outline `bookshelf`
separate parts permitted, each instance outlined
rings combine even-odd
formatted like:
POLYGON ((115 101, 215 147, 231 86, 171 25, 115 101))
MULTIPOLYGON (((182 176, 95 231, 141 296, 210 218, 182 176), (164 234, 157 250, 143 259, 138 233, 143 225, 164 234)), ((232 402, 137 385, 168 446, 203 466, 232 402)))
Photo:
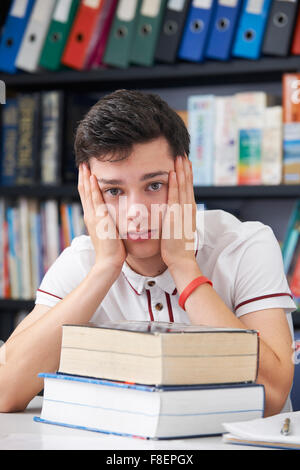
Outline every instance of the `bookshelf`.
MULTIPOLYGON (((152 67, 143 67, 133 66, 126 69, 117 69, 111 68, 86 71, 77 71, 65 68, 58 72, 42 71, 34 74, 20 73, 13 75, 0 74, 0 80, 5 82, 8 97, 11 92, 28 92, 52 90, 60 90, 87 93, 93 92, 102 95, 119 88, 127 88, 153 91, 158 90, 173 90, 173 97, 177 87, 191 94, 203 89, 203 93, 219 91, 228 87, 235 91, 259 88, 268 90, 276 88, 281 93, 281 86, 282 74, 290 72, 300 72, 300 57, 264 57, 256 61, 236 59, 227 62, 209 61, 199 64, 181 62, 173 65, 157 64, 152 67)), ((281 185, 277 186, 217 186, 213 187, 203 186, 195 186, 195 196, 197 202, 211 203, 226 210, 226 204, 235 204, 249 202, 262 206, 273 201, 285 201, 290 204, 300 198, 300 185, 281 185)), ((58 186, 42 185, 37 184, 32 186, 24 186, 0 187, 0 197, 18 198, 20 196, 39 199, 68 199, 79 200, 79 195, 75 184, 63 184, 58 186)), ((21 310, 31 311, 34 306, 34 300, 0 299, 0 315, 9 312, 14 313, 21 310)), ((293 318, 295 327, 300 328, 299 315, 295 314, 293 318)), ((284 214, 286 218, 290 215, 284 214)))
POLYGON ((110 90, 116 86, 129 87, 147 87, 152 88, 166 86, 214 85, 226 82, 235 83, 244 83, 280 80, 283 73, 300 71, 300 58, 296 56, 282 58, 264 57, 256 61, 236 59, 226 62, 212 61, 208 60, 200 64, 182 62, 173 65, 157 64, 152 67, 139 67, 134 66, 122 70, 113 68, 84 71, 65 69, 58 72, 41 72, 33 74, 21 73, 14 75, 0 74, 0 79, 4 81, 7 87, 20 90, 59 88, 79 87, 84 88, 91 85, 98 90, 110 90))
MULTIPOLYGON (((200 200, 227 199, 279 199, 300 198, 300 185, 256 186, 194 186, 195 198, 200 200)), ((76 185, 69 185, 55 186, 38 185, 34 186, 14 186, 0 187, 0 197, 11 197, 16 198, 20 196, 35 198, 66 198, 79 199, 79 196, 76 185)))

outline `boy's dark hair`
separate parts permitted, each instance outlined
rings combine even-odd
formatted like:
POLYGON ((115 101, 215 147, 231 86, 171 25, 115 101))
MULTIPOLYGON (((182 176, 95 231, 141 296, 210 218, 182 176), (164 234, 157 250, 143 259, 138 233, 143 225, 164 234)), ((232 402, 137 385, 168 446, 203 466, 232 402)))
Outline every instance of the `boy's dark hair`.
POLYGON ((77 169, 82 162, 88 162, 89 158, 94 157, 100 160, 113 161, 123 160, 129 156, 134 145, 140 143, 146 143, 163 136, 169 144, 171 154, 174 158, 178 155, 189 155, 190 138, 186 127, 180 116, 164 101, 157 95, 122 89, 114 92, 100 99, 90 110, 79 124, 75 138, 75 160, 77 169), (109 158, 104 158, 106 154, 109 158))

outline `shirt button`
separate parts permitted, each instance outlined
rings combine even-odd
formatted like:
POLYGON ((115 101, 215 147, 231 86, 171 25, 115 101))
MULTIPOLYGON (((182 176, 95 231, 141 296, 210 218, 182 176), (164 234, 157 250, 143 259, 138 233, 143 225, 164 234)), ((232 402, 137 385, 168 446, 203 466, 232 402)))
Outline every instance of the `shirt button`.
POLYGON ((155 281, 149 281, 148 283, 148 287, 149 286, 151 287, 155 285, 155 281))
POLYGON ((161 311, 163 308, 163 304, 161 303, 157 303, 155 306, 156 310, 157 310, 161 311))

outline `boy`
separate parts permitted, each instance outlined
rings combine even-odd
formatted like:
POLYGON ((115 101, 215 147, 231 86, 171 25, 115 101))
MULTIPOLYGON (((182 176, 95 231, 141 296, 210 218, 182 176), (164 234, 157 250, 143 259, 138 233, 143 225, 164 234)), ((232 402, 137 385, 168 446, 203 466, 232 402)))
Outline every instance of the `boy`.
POLYGON ((89 236, 77 237, 63 252, 47 272, 37 292, 35 308, 15 330, 5 345, 6 360, 0 368, 0 412, 24 410, 29 402, 43 387, 43 381, 37 377, 39 372, 54 372, 58 369, 61 341, 62 324, 95 321, 153 320, 256 329, 260 332, 259 372, 257 382, 265 385, 266 398, 265 417, 283 411, 293 381, 292 338, 287 318, 296 309, 284 273, 280 248, 271 229, 259 222, 241 222, 233 216, 221 210, 209 211, 197 211, 193 189, 192 168, 189 161, 189 135, 182 121, 174 111, 156 95, 124 90, 118 90, 100 100, 89 112, 78 127, 75 142, 76 163, 79 169, 78 186, 89 236), (199 278, 203 283, 186 295, 186 287, 199 278), (164 210, 152 217, 153 208, 162 206, 164 210), (180 237, 174 235, 178 226, 182 228, 180 237), (173 206, 182 210, 172 212, 173 206))

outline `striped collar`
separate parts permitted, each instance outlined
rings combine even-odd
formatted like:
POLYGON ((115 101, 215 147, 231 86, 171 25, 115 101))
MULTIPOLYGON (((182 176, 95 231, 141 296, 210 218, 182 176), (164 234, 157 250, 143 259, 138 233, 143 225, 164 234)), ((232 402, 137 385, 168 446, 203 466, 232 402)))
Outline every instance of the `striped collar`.
MULTIPOLYGON (((122 273, 124 277, 128 283, 137 295, 141 295, 144 289, 151 289, 148 283, 154 281, 156 286, 161 287, 162 291, 166 292, 171 295, 175 295, 177 293, 177 289, 173 278, 170 273, 169 269, 167 269, 161 274, 153 277, 149 276, 144 276, 135 272, 128 264, 125 260, 122 269, 122 273)), ((197 256, 198 250, 198 236, 196 231, 196 234, 194 244, 195 257, 197 256)))

